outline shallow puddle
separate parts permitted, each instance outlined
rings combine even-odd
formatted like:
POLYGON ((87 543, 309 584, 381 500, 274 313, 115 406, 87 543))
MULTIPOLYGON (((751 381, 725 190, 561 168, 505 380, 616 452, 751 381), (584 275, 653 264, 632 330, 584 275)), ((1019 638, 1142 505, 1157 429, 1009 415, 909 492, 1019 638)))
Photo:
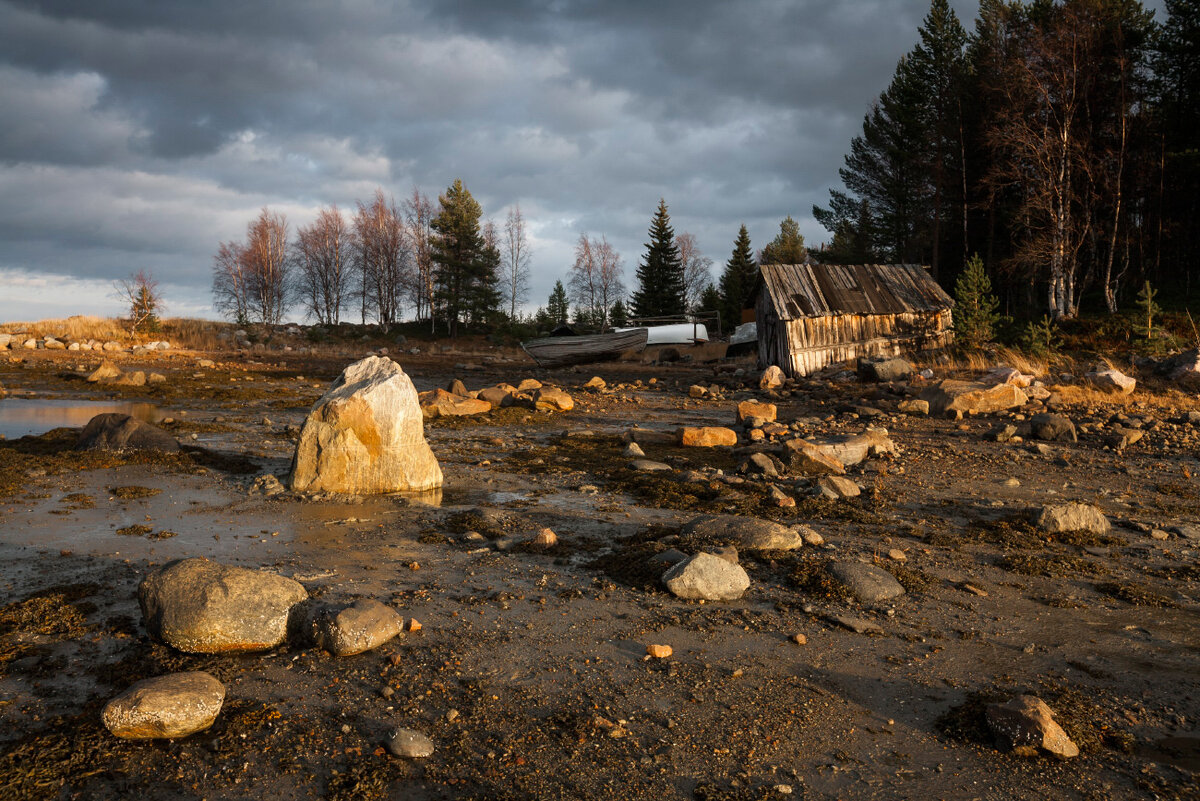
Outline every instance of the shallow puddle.
POLYGON ((118 413, 130 415, 137 419, 152 423, 161 420, 163 415, 154 404, 138 402, 121 402, 11 398, 0 400, 0 435, 10 439, 28 435, 37 435, 58 427, 82 427, 96 415, 104 413, 118 413))

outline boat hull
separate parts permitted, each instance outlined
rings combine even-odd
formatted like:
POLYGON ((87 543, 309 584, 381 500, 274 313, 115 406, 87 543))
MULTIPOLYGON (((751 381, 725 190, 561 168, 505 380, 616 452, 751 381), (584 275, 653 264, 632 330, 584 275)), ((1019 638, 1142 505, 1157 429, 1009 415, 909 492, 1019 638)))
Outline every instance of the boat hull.
POLYGON ((539 366, 548 368, 610 360, 617 358, 626 351, 640 351, 646 347, 648 333, 645 328, 633 330, 591 335, 541 338, 522 343, 522 348, 539 366))

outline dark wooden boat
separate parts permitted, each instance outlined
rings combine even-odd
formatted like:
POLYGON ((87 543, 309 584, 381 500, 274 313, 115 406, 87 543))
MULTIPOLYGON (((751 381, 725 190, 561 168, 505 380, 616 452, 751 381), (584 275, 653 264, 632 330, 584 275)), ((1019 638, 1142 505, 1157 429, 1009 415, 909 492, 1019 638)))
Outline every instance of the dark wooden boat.
POLYGON ((600 334, 575 336, 548 337, 522 342, 522 348, 542 367, 546 368, 616 359, 624 352, 631 350, 640 351, 647 345, 648 331, 644 327, 630 330, 600 334))

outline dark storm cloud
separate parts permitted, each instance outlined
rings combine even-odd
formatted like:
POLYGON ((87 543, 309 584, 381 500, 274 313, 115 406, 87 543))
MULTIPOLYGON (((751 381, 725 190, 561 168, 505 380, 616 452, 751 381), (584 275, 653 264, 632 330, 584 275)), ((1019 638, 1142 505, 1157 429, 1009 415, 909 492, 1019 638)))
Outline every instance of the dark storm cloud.
MULTIPOLYGON (((144 265, 194 305, 205 301, 211 255, 219 241, 241 235, 247 220, 267 203, 303 225, 324 202, 349 207, 379 186, 401 198, 416 184, 433 196, 461 176, 491 216, 501 220, 508 205, 520 201, 535 238, 533 303, 543 302, 554 280, 565 274, 578 233, 605 234, 624 255, 630 280, 656 202, 666 197, 677 229, 692 231, 717 265, 727 257, 739 222, 748 223, 756 247, 772 237, 782 216, 794 215, 811 241, 825 235, 807 216, 812 203, 822 203, 870 101, 885 86, 900 55, 912 47, 928 0, 697 2, 423 2, 215 2, 0 0, 0 272, 112 279, 144 265)), ((952 2, 969 19, 974 2, 952 2)))

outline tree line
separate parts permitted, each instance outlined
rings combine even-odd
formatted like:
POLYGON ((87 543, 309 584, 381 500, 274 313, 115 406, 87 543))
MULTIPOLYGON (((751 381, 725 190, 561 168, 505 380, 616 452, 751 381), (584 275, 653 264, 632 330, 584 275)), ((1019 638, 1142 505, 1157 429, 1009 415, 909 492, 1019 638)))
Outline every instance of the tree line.
POLYGON ((594 331, 624 325, 631 321, 659 321, 691 315, 706 315, 708 319, 718 321, 723 333, 740 324, 743 310, 753 306, 759 263, 805 264, 810 258, 797 222, 789 216, 780 225, 780 233, 757 254, 753 252, 746 225, 741 225, 730 256, 717 280, 712 277, 713 260, 702 253, 694 235, 688 232, 675 233, 665 199, 661 199, 650 223, 648 242, 636 269, 636 288, 626 298, 621 255, 604 239, 581 233, 575 249, 576 258, 566 284, 558 280, 544 307, 539 307, 533 318, 543 328, 571 323, 594 331))
POLYGON ((482 209, 458 179, 434 203, 417 188, 401 205, 378 190, 370 203, 359 202, 349 217, 335 205, 320 209, 315 220, 292 234, 285 216, 265 208, 248 225, 244 240, 220 243, 213 264, 214 307, 239 324, 253 323, 277 324, 296 305, 319 324, 336 325, 350 314, 387 330, 403 319, 403 309, 410 308, 415 319, 429 321, 432 333, 440 329, 453 336, 464 325, 477 325, 507 312, 515 317, 528 294, 530 250, 525 220, 518 204, 508 212, 502 230, 490 221, 481 223, 482 209))
POLYGON ((285 216, 266 208, 248 224, 245 239, 220 243, 213 264, 214 307, 238 324, 277 324, 296 306, 319 324, 334 326, 351 315, 387 330, 403 319, 403 309, 411 309, 413 319, 428 321, 431 332, 457 336, 463 328, 529 323, 544 331, 569 322, 585 330, 605 330, 639 319, 658 319, 716 311, 726 329, 740 322, 742 309, 751 304, 759 259, 802 263, 808 256, 796 222, 790 216, 782 222, 780 234, 755 257, 744 224, 719 282, 712 280, 712 260, 701 252, 694 234, 674 232, 665 200, 661 200, 649 228, 649 242, 636 270, 636 289, 627 294, 622 257, 604 235, 579 234, 566 285, 559 279, 545 305, 527 317, 522 310, 529 292, 531 248, 525 218, 518 204, 509 211, 502 227, 482 219, 482 208, 458 179, 434 203, 417 188, 399 205, 378 189, 370 203, 359 202, 349 217, 335 205, 321 208, 313 222, 292 232, 285 216))
POLYGON ((900 262, 928 264, 937 279, 949 287, 973 254, 981 255, 1009 314, 1071 318, 1088 308, 1113 313, 1148 281, 1172 288, 1176 297, 1190 298, 1200 236, 1193 221, 1200 193, 1200 0, 1166 0, 1167 18, 1161 25, 1139 0, 981 0, 974 31, 967 33, 945 0, 933 0, 913 49, 900 59, 893 77, 864 118, 862 132, 853 139, 840 174, 844 188, 831 190, 828 206, 812 210, 833 238, 813 255, 824 261, 845 263, 900 262))

